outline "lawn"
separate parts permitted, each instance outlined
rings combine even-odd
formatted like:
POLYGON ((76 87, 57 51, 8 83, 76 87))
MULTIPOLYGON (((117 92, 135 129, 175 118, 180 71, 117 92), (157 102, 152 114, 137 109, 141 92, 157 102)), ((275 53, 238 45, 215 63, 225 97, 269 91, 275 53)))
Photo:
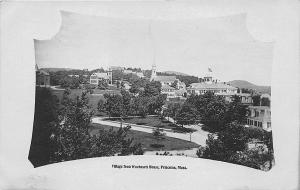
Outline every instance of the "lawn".
MULTIPOLYGON (((99 114, 97 110, 97 104, 100 99, 102 99, 104 100, 103 94, 108 93, 120 93, 120 90, 116 89, 112 87, 109 88, 111 89, 106 90, 94 89, 94 93, 92 94, 88 94, 89 102, 89 103, 94 110, 95 110, 97 116, 99 114)), ((81 96, 81 95, 83 91, 82 89, 71 89, 71 94, 69 95, 73 98, 75 98, 77 96, 81 96)), ((60 101, 61 101, 64 91, 62 90, 54 90, 52 89, 53 96, 54 95, 56 95, 60 101)))
MULTIPOLYGON (((162 150, 166 151, 177 150, 183 150, 187 149, 196 148, 200 146, 196 144, 195 143, 175 138, 169 137, 165 137, 165 138, 158 141, 157 141, 151 133, 147 133, 138 131, 130 130, 128 133, 128 138, 133 138, 133 142, 137 143, 141 143, 144 151, 157 151, 162 150), (153 144, 157 144, 156 143, 162 144, 165 146, 161 149, 162 148, 154 148, 149 145, 153 144)), ((101 129, 108 130, 112 128, 113 130, 117 130, 120 128, 116 127, 109 126, 97 124, 92 124, 90 130, 90 134, 94 135, 95 134, 101 129)))
MULTIPOLYGON (((159 126, 162 128, 171 129, 177 132, 183 132, 181 133, 188 132, 193 132, 193 130, 191 129, 181 127, 176 125, 172 123, 166 119, 161 119, 157 116, 147 116, 146 118, 138 117, 125 118, 123 119, 125 123, 130 123, 138 125, 145 125, 154 127, 159 126)), ((122 121, 118 118, 111 118, 107 120, 118 121, 122 121)))

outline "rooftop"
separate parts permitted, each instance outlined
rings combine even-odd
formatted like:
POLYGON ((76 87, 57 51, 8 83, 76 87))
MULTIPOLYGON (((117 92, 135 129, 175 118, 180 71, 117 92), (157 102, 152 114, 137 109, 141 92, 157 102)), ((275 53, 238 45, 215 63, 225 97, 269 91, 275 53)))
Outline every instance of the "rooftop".
POLYGON ((162 85, 161 89, 164 90, 174 90, 176 89, 168 85, 162 85))
POLYGON ((270 110, 270 107, 266 106, 250 106, 247 108, 252 109, 266 110, 270 110))
POLYGON ((204 83, 194 83, 190 84, 190 87, 188 88, 203 89, 228 89, 237 90, 237 88, 229 85, 228 84, 220 83, 206 83, 202 82, 204 83))
POLYGON ((98 76, 96 77, 101 78, 108 79, 108 74, 106 73, 94 73, 91 75, 98 76))
POLYGON ((176 80, 176 76, 156 76, 154 79, 154 81, 165 82, 174 82, 176 80))
POLYGON ((236 96, 250 97, 251 95, 252 94, 244 93, 215 93, 215 95, 219 95, 223 96, 222 95, 227 96, 231 96, 238 95, 236 96))

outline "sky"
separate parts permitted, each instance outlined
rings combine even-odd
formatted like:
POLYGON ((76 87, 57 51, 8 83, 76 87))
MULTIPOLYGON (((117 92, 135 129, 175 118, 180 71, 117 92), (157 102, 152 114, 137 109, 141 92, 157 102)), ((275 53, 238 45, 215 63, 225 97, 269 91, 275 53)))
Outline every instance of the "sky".
POLYGON ((161 19, 123 18, 84 15, 71 12, 61 11, 62 22, 58 33, 48 40, 35 40, 35 49, 36 63, 40 68, 49 67, 86 69, 107 68, 111 66, 138 67, 149 70, 154 63, 157 67, 157 71, 175 71, 184 73, 195 76, 202 77, 207 73, 208 68, 211 68, 214 76, 222 81, 239 80, 246 80, 255 84, 262 85, 270 85, 271 81, 271 71, 273 52, 273 42, 262 42, 254 39, 248 31, 246 25, 246 14, 240 14, 215 18, 161 19))

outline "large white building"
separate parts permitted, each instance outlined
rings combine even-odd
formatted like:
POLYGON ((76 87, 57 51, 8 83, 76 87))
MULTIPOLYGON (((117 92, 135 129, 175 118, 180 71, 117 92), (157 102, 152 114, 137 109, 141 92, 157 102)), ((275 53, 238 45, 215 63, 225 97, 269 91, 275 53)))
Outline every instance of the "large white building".
POLYGON ((203 94, 207 92, 220 93, 230 94, 234 94, 237 93, 237 88, 229 85, 225 83, 209 83, 204 82, 200 83, 194 83, 190 84, 190 85, 187 89, 188 94, 194 94, 198 95, 203 94))
POLYGON ((93 73, 90 77, 90 84, 97 85, 100 83, 98 82, 103 80, 105 81, 109 84, 112 84, 112 72, 110 71, 106 72, 99 73, 101 72, 93 73))
POLYGON ((224 97, 226 99, 224 100, 230 102, 234 99, 233 98, 235 95, 239 97, 241 101, 242 104, 248 105, 252 105, 253 101, 251 94, 247 93, 215 93, 215 95, 224 97))
POLYGON ((261 128, 267 131, 271 131, 272 130, 271 125, 271 111, 270 107, 266 106, 250 106, 248 107, 249 111, 247 119, 247 125, 255 127, 261 128))
POLYGON ((208 72, 204 78, 203 82, 197 83, 192 83, 187 89, 188 94, 194 94, 198 95, 203 94, 207 92, 212 92, 216 94, 218 93, 221 94, 236 94, 238 89, 235 87, 229 85, 224 82, 220 82, 219 80, 212 77, 212 71, 209 67, 208 72))

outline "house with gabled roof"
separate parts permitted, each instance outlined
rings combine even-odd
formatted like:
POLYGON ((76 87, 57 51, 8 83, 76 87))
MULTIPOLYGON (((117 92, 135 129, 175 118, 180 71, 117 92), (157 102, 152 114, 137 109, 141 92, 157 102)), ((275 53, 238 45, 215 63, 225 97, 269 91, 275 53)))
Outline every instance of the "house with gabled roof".
POLYGON ((110 71, 106 72, 99 73, 101 72, 93 73, 90 77, 90 84, 96 85, 100 84, 98 83, 103 80, 109 84, 113 83, 112 82, 112 72, 110 71))

